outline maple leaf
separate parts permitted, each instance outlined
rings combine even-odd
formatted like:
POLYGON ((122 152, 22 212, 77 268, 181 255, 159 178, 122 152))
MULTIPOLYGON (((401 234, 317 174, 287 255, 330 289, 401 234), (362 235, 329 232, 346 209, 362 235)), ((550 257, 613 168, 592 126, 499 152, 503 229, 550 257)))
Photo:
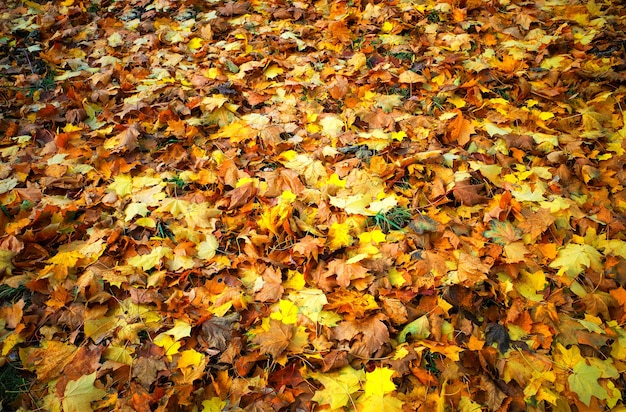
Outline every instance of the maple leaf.
POLYGON ((338 289, 329 295, 327 309, 332 310, 336 310, 341 313, 347 313, 356 318, 361 318, 365 313, 380 308, 372 295, 360 293, 354 290, 338 289))
POLYGON ((381 411, 390 412, 402 412, 404 403, 396 397, 391 395, 375 395, 371 396, 360 396, 357 402, 359 412, 377 412, 381 411))
POLYGON ((114 191, 118 196, 123 197, 132 193, 133 189, 132 181, 132 177, 127 174, 121 174, 123 175, 118 175, 114 178, 114 182, 109 185, 107 189, 114 191))
POLYGON ((148 205, 140 202, 135 202, 137 203, 132 203, 127 206, 125 210, 125 217, 124 221, 130 221, 137 215, 144 217, 148 214, 149 210, 148 209, 148 205))
POLYGON ((524 209, 522 212, 525 218, 517 227, 525 233, 529 233, 532 239, 535 239, 550 227, 550 226, 556 219, 548 208, 543 208, 543 207, 535 212, 530 212, 524 209))
POLYGON ((386 317, 380 313, 363 319, 344 321, 339 323, 333 330, 333 336, 337 339, 351 341, 360 334, 362 336, 356 339, 351 346, 351 353, 357 356, 369 357, 379 349, 384 344, 389 340, 389 330, 382 320, 386 317))
POLYGON ((282 284, 282 276, 279 270, 277 270, 272 267, 267 267, 262 273, 260 280, 261 287, 255 295, 255 298, 260 301, 274 301, 278 299, 283 295, 284 287, 282 284))
POLYGON ((452 190, 455 197, 458 201, 465 205, 471 206, 482 203, 487 199, 482 195, 480 193, 484 187, 484 184, 472 184, 468 178, 467 180, 456 182, 452 190))
POLYGON ((205 260, 209 260, 214 257, 219 246, 217 239, 214 235, 207 235, 205 240, 197 244, 197 254, 199 258, 205 260))
POLYGON ((218 397, 213 397, 213 398, 205 400, 202 403, 202 408, 201 412, 219 412, 223 411, 226 406, 226 401, 222 400, 218 397))
POLYGON ((557 257, 550 263, 549 267, 559 269, 559 274, 565 273, 571 278, 573 278, 582 272, 586 268, 591 268, 598 271, 602 271, 601 254, 592 245, 569 243, 558 251, 557 257))
POLYGON ((502 222, 494 220, 490 221, 491 229, 484 232, 482 235, 492 240, 496 243, 502 245, 507 245, 514 242, 519 239, 521 234, 519 229, 515 228, 511 223, 507 221, 502 222))
POLYGON ((214 316, 201 324, 202 333, 198 340, 204 343, 210 348, 213 348, 222 351, 226 350, 232 336, 233 323, 240 319, 240 315, 235 313, 224 316, 214 316))
POLYGON ((308 258, 312 257, 316 262, 318 259, 319 251, 323 249, 325 241, 322 239, 307 235, 297 242, 293 247, 293 251, 302 255, 308 258))
POLYGON ((322 405, 329 405, 331 409, 336 409, 348 406, 355 393, 361 389, 361 383, 365 378, 363 370, 355 370, 350 366, 346 366, 336 372, 323 374, 321 373, 312 373, 311 376, 325 386, 323 390, 316 390, 312 400, 322 405))
POLYGON ((13 270, 15 267, 12 262, 12 259, 18 254, 9 250, 0 249, 0 274, 4 274, 11 275, 13 270))
POLYGON ((479 257, 464 253, 460 253, 459 256, 456 277, 449 275, 452 282, 469 282, 473 284, 487 278, 487 274, 491 268, 491 264, 483 262, 479 257))
POLYGON ((10 191, 18 185, 19 181, 16 177, 11 177, 9 178, 0 180, 0 194, 2 194, 6 193, 10 191))
POLYGON ((271 319, 269 325, 269 330, 260 333, 253 337, 252 342, 259 345, 260 349, 264 353, 270 354, 274 359, 278 359, 288 347, 291 342, 292 337, 294 336, 293 325, 288 325, 278 320, 271 319))
POLYGON ((191 349, 180 352, 177 364, 177 368, 182 372, 182 378, 179 382, 190 384, 196 379, 200 379, 204 372, 205 367, 207 363, 207 356, 192 349, 191 349))
POLYGON ((163 246, 159 246, 154 248, 151 252, 145 255, 140 255, 134 256, 128 259, 128 264, 135 267, 141 267, 144 271, 149 270, 160 265, 163 257, 172 258, 173 256, 172 250, 168 247, 163 246))
POLYGON ((350 226, 348 222, 338 223, 334 222, 329 229, 328 236, 328 245, 330 249, 334 251, 343 247, 352 245, 353 239, 349 234, 350 230, 350 226))
POLYGON ((167 366, 163 359, 150 358, 142 356, 134 361, 132 371, 134 377, 146 388, 148 388, 156 381, 158 372, 167 370, 167 366))
POLYGON ((337 284, 342 287, 347 288, 353 280, 361 279, 368 276, 368 269, 356 263, 348 263, 342 260, 336 260, 331 261, 328 265, 328 272, 327 276, 336 276, 337 284))
POLYGON ((297 293, 291 293, 289 297, 294 303, 302 314, 310 319, 314 322, 319 322, 324 307, 328 302, 326 295, 320 290, 307 288, 298 291, 297 293))
POLYGON ((574 365, 572 374, 568 376, 568 381, 571 390, 577 394, 579 398, 585 405, 589 406, 591 401, 591 397, 594 396, 605 401, 609 396, 605 388, 599 385, 598 380, 601 374, 600 370, 594 366, 588 365, 585 360, 581 360, 574 365))
POLYGON ((427 316, 423 315, 406 325, 402 330, 398 336, 398 343, 405 343, 409 334, 411 338, 420 340, 427 338, 430 334, 430 324, 427 316))
POLYGON ((395 390, 396 386, 391 379, 394 372, 393 370, 385 367, 380 367, 371 372, 367 372, 364 386, 365 396, 382 396, 395 390))
POLYGON ((367 216, 372 216, 377 213, 368 208, 372 200, 370 196, 362 194, 357 194, 341 197, 329 196, 330 200, 330 204, 339 208, 344 209, 346 213, 351 214, 359 214, 367 216))
POLYGON ((173 337, 167 334, 163 333, 157 336, 153 341, 155 345, 162 347, 165 351, 165 353, 171 361, 172 356, 178 353, 179 350, 182 345, 182 343, 178 341, 173 337))
POLYGON ((250 6, 250 2, 246 1, 231 1, 224 4, 224 6, 219 7, 218 10, 221 15, 231 17, 237 15, 241 15, 247 13, 248 9, 250 6))
POLYGON ((461 146, 466 145, 470 140, 470 135, 475 133, 474 127, 470 121, 464 118, 460 110, 455 110, 456 115, 452 121, 448 125, 449 129, 447 135, 449 142, 457 142, 461 146))
POLYGON ((58 376, 66 365, 71 362, 78 348, 72 345, 51 340, 43 342, 41 348, 24 348, 20 350, 20 356, 25 367, 36 372, 39 380, 46 382, 53 378, 58 376))
POLYGON ((115 136, 108 139, 104 142, 103 147, 106 149, 112 150, 113 153, 118 152, 130 152, 134 150, 138 144, 138 138, 141 133, 137 124, 133 124, 126 129, 115 136))
POLYGON ((63 410, 69 412, 93 411, 94 410, 91 405, 91 402, 102 399, 106 394, 105 390, 95 387, 94 385, 97 373, 93 372, 92 374, 82 376, 76 380, 69 381, 65 388, 63 400, 62 399, 63 410))
POLYGON ((280 157, 286 160, 284 163, 286 167, 295 171, 300 175, 304 176, 307 184, 314 185, 318 183, 321 179, 325 179, 327 176, 326 168, 324 166, 319 160, 315 160, 306 154, 299 154, 292 150, 283 152, 280 157))
POLYGON ((297 321, 297 317, 299 310, 297 306, 292 302, 288 300, 282 300, 282 299, 278 303, 279 307, 278 311, 273 312, 270 316, 271 319, 275 319, 280 321, 286 324, 295 324, 297 321))
POLYGON ((512 190, 511 193, 516 200, 524 202, 542 202, 546 200, 546 199, 543 195, 546 191, 538 186, 533 189, 527 184, 521 184, 521 190, 512 190))

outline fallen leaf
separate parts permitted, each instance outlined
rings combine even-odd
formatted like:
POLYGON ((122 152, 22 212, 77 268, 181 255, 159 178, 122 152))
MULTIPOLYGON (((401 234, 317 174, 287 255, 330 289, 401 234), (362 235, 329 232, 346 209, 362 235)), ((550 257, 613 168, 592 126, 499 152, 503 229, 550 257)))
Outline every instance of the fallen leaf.
POLYGON ((270 327, 268 331, 264 331, 256 335, 252 340, 253 343, 258 344, 262 352, 269 354, 275 359, 279 358, 287 348, 291 342, 293 335, 293 326, 289 325, 277 320, 270 320, 270 327))
POLYGON ((106 394, 105 390, 95 387, 96 372, 91 374, 82 376, 76 380, 69 381, 65 389, 62 403, 64 411, 72 412, 93 411, 91 404, 94 401, 102 399, 106 394))

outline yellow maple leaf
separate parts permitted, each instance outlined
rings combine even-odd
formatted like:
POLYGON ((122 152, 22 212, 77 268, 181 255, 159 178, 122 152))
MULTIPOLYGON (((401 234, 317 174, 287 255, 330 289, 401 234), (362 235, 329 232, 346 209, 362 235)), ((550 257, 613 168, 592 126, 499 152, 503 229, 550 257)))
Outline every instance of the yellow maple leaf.
POLYGON ((391 379, 392 375, 394 374, 394 370, 386 367, 380 367, 371 372, 366 373, 366 378, 364 386, 365 394, 367 396, 382 396, 395 390, 396 386, 391 379))
POLYGON ((339 118, 335 116, 331 115, 327 115, 318 122, 322 127, 322 133, 327 136, 333 137, 337 137, 341 133, 344 126, 344 122, 339 118))
POLYGON ((385 241, 386 236, 380 229, 376 229, 369 232, 364 232, 358 236, 360 244, 367 244, 372 243, 378 244, 385 241))
POLYGON ((382 193, 383 198, 384 199, 372 202, 369 206, 369 210, 374 213, 383 213, 387 212, 396 206, 398 203, 396 198, 392 196, 386 196, 382 193))
POLYGON ((4 249, 0 249, 0 274, 7 273, 5 274, 12 275, 12 270, 16 267, 12 263, 12 259, 17 253, 4 249))
POLYGON ((221 412, 223 411, 225 406, 226 406, 226 401, 221 400, 219 397, 213 397, 213 398, 206 400, 205 399, 202 403, 202 411, 200 412, 221 412))
POLYGON ((558 275, 567 274, 570 278, 574 278, 582 272, 586 268, 591 268, 599 272, 602 272, 601 254, 593 246, 585 244, 580 244, 570 243, 558 251, 557 257, 550 263, 549 267, 559 269, 558 275))
POLYGON ((277 217, 276 209, 271 208, 262 212, 261 215, 257 221, 259 228, 266 230, 278 236, 278 226, 276 221, 277 217))
POLYGON ((168 198, 161 201, 161 206, 156 209, 155 212, 160 213, 166 212, 170 213, 173 217, 178 219, 181 215, 184 216, 189 214, 188 207, 190 202, 182 199, 172 198, 168 198))
POLYGON ((580 352, 580 348, 577 346, 573 346, 568 349, 560 343, 557 343, 556 346, 553 346, 553 356, 555 364, 562 368, 573 368, 573 366, 584 360, 580 352))
POLYGON ((284 70, 284 69, 279 66, 275 65, 271 65, 266 69, 264 73, 266 78, 269 79, 273 79, 281 74, 283 74, 284 70))
POLYGON ((132 193, 133 188, 132 181, 130 174, 120 174, 122 175, 117 175, 114 179, 113 183, 109 184, 108 189, 115 192, 119 197, 123 197, 132 193))
POLYGON ((602 372, 595 366, 588 365, 585 360, 581 360, 574 365, 572 374, 568 378, 568 382, 571 390, 577 394, 581 402, 588 406, 590 405, 591 397, 594 396, 601 400, 605 400, 609 398, 609 396, 605 388, 597 384, 602 372))
POLYGON ((86 257, 81 253, 77 251, 70 251, 68 252, 62 252, 57 254, 51 258, 47 260, 48 263, 61 265, 69 267, 73 267, 77 265, 78 260, 86 257))
POLYGON ((76 380, 72 380, 68 382, 65 388, 64 395, 62 403, 64 412, 81 412, 92 411, 91 402, 101 399, 107 394, 105 390, 95 387, 94 385, 97 373, 95 372, 91 374, 82 376, 76 380))
POLYGON ((211 112, 216 109, 221 107, 230 100, 225 96, 221 94, 214 94, 214 95, 206 97, 203 99, 200 106, 203 112, 211 112))
POLYGON ((289 297, 299 309, 300 313, 312 320, 314 322, 318 322, 320 318, 320 315, 323 310, 324 305, 328 304, 327 297, 322 290, 308 288, 300 290, 296 293, 291 293, 289 297))
POLYGON ((130 348, 126 347, 115 346, 111 345, 105 350, 103 354, 104 359, 110 360, 116 362, 126 364, 130 366, 134 365, 133 364, 133 352, 130 348))
POLYGON ((210 207, 210 204, 206 202, 200 203, 191 203, 191 202, 186 205, 186 211, 183 215, 188 227, 193 228, 208 228, 213 226, 212 219, 218 217, 222 211, 214 207, 210 207))
POLYGON ((165 333, 161 333, 154 338, 153 343, 158 346, 162 347, 165 351, 165 355, 167 355, 171 360, 172 355, 177 354, 181 346, 181 343, 177 341, 171 336, 165 333))
POLYGON ((288 276, 287 280, 283 282, 283 287, 286 289, 292 289, 297 291, 302 290, 306 283, 304 276, 304 274, 298 271, 294 270, 288 270, 288 276))
POLYGON ((381 253, 377 245, 380 243, 385 241, 386 235, 379 229, 375 229, 374 231, 361 233, 358 237, 359 237, 359 246, 358 250, 359 254, 373 256, 381 253))
POLYGON ((258 133, 258 131, 253 129, 247 125, 240 121, 235 121, 229 123, 221 128, 217 133, 212 135, 212 139, 224 138, 228 138, 231 143, 237 143, 254 138, 258 133))
POLYGON ((130 221, 137 215, 144 217, 148 214, 149 211, 145 203, 137 202, 133 202, 126 207, 125 212, 125 217, 124 221, 126 222, 130 221))
POLYGON ((201 48, 204 42, 204 39, 196 37, 193 37, 187 44, 187 45, 191 50, 195 52, 197 49, 201 48))
POLYGON ((299 154, 293 150, 289 150, 281 153, 280 158, 285 159, 284 163, 285 167, 293 170, 304 177, 308 185, 316 185, 322 179, 326 179, 327 175, 326 169, 321 161, 313 159, 309 154, 299 154))
POLYGON ((387 412, 403 412, 403 402, 399 399, 391 395, 376 395, 372 396, 363 396, 359 397, 357 404, 359 412, 378 412, 382 411, 387 412))
POLYGON ((349 235, 350 227, 348 222, 340 223, 334 222, 329 229, 328 238, 328 244, 329 248, 333 251, 345 246, 350 246, 353 242, 353 238, 349 235))
POLYGON ((542 202, 547 199, 542 195, 545 193, 545 189, 541 188, 540 186, 536 186, 535 189, 531 189, 529 185, 525 184, 521 184, 521 190, 511 190, 511 193, 516 200, 523 202, 542 202))
POLYGON ((85 319, 84 324, 84 333, 86 338, 91 338, 94 342, 98 343, 108 335, 109 335, 111 331, 118 327, 122 321, 116 317, 111 316, 107 317, 100 317, 96 319, 85 319))
POLYGON ((205 354, 200 353, 193 349, 185 350, 180 353, 180 357, 177 364, 178 368, 185 368, 191 366, 198 366, 205 357, 205 354))
POLYGON ((167 267, 170 271, 175 272, 182 269, 185 270, 191 269, 195 266, 195 262, 191 256, 182 256, 178 254, 174 254, 171 259, 168 259, 167 263, 167 267))
POLYGON ((285 324, 295 324, 297 321, 297 316, 299 311, 297 306, 291 301, 280 299, 278 306, 278 310, 274 312, 270 315, 270 318, 278 320, 285 324))
POLYGON ((357 195, 341 196, 329 196, 330 204, 336 207, 343 209, 346 213, 351 214, 360 214, 366 216, 374 216, 376 213, 369 209, 368 206, 370 205, 372 198, 369 196, 362 194, 355 194, 357 195))
POLYGON ((197 245, 197 256, 201 259, 205 260, 209 260, 214 257, 219 246, 218 240, 215 236, 211 234, 212 235, 207 235, 205 240, 201 242, 197 245))
POLYGON ((338 186, 342 188, 346 188, 346 180, 344 180, 340 179, 338 175, 334 172, 327 180, 326 184, 329 185, 333 185, 338 186))
POLYGON ((312 399, 322 405, 328 405, 333 410, 347 406, 353 398, 353 394, 361 389, 361 383, 365 378, 362 370, 355 370, 350 366, 346 366, 337 372, 329 373, 312 373, 311 376, 322 384, 325 388, 316 391, 312 399))
POLYGON ((539 293, 543 291, 547 285, 546 277, 543 271, 540 270, 536 272, 531 273, 522 269, 520 278, 515 284, 516 290, 523 296, 531 301, 539 302, 543 300, 543 294, 539 293))
POLYGON ((156 246, 149 254, 143 255, 139 255, 131 257, 127 261, 129 265, 136 267, 141 267, 145 271, 149 270, 160 265, 162 257, 173 258, 173 253, 171 248, 163 246, 156 246))
MULTIPOLYGON (((19 332, 13 331, 9 335, 5 335, 3 343, 2 351, 0 352, 0 356, 7 356, 14 347, 19 343, 25 340, 19 336, 19 332)), ((21 324, 22 328, 23 330, 23 324, 21 324)))

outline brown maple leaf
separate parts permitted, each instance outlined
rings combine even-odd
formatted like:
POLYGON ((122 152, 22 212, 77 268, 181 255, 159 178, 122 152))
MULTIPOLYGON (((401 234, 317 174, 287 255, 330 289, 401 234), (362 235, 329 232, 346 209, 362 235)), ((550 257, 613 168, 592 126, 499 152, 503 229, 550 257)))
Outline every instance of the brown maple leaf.
POLYGON ((232 210, 233 209, 246 205, 249 201, 255 197, 258 191, 254 183, 250 182, 242 185, 234 189, 227 194, 227 196, 230 196, 230 203, 228 209, 232 210))
POLYGON ((152 384, 156 381, 158 372, 167 370, 167 366, 163 359, 151 357, 142 357, 137 358, 133 363, 132 374, 144 388, 149 389, 152 384))
POLYGON ((379 313, 366 318, 344 321, 333 329, 333 338, 340 340, 353 341, 350 347, 350 353, 358 357, 369 358, 385 344, 389 342, 390 337, 387 325, 382 321, 386 319, 385 314, 379 313))
POLYGON ((263 285, 259 291, 255 294, 255 298, 261 302, 276 301, 281 297, 284 291, 284 287, 282 285, 282 276, 280 269, 276 269, 268 266, 262 273, 263 285))
POLYGON ((286 350, 290 343, 293 335, 293 325, 288 325, 278 320, 272 319, 270 321, 270 327, 268 331, 261 332, 252 339, 252 342, 259 345, 262 352, 270 355, 275 359, 277 358, 286 350))
POLYGON ((247 13, 250 6, 250 2, 246 1, 240 1, 232 2, 232 1, 224 4, 224 6, 218 8, 218 13, 223 16, 230 17, 247 13))
POLYGON ((448 124, 448 130, 446 134, 446 143, 451 143, 455 142, 461 146, 463 146, 470 141, 470 135, 474 133, 475 131, 470 121, 464 118, 460 110, 456 110, 457 116, 451 120, 448 124))
POLYGON ((83 346, 77 350, 70 363, 68 363, 64 369, 62 374, 56 385, 57 394, 62 395, 67 383, 72 380, 76 380, 85 375, 89 375, 98 369, 101 365, 99 361, 105 349, 103 346, 95 346, 91 347, 83 346))
POLYGON ((343 260, 335 259, 328 264, 328 276, 336 275, 337 282, 339 286, 346 288, 350 285, 351 280, 361 279, 367 276, 368 272, 367 268, 355 263, 347 263, 343 260))
POLYGON ((461 283, 470 284, 474 284, 487 278, 487 274, 491 268, 491 264, 483 262, 479 257, 465 253, 461 253, 458 262, 458 278, 461 283))
POLYGON ((23 360, 24 367, 32 371, 36 372, 39 382, 46 382, 59 376, 64 367, 71 362, 75 355, 78 348, 74 346, 55 341, 49 341, 46 348, 26 348, 21 355, 23 360))
POLYGON ((455 199, 464 205, 471 206, 482 203, 486 200, 486 197, 480 193, 484 187, 484 184, 474 184, 470 183, 470 179, 467 179, 456 183, 453 189, 453 192, 455 199))
POLYGON ((528 233, 533 240, 538 238, 541 234, 549 228, 556 219, 556 215, 555 217, 548 208, 541 208, 534 212, 524 209, 521 211, 526 220, 522 221, 518 226, 524 233, 528 233))
POLYGON ((318 258, 319 251, 322 250, 325 242, 323 239, 308 235, 299 240, 293 247, 293 252, 298 253, 307 258, 313 257, 316 262, 318 258))
POLYGON ((385 298, 387 297, 380 297, 384 311, 394 325, 400 325, 408 321, 408 314, 406 306, 399 299, 393 298, 385 298))
POLYGON ((125 130, 116 135, 105 142, 105 149, 110 147, 113 153, 118 152, 131 152, 137 147, 138 143, 138 138, 140 135, 139 124, 132 124, 125 130))
POLYGON ((231 335, 233 323, 237 322, 241 318, 237 312, 223 317, 214 317, 202 323, 202 333, 197 340, 204 342, 208 348, 216 349, 221 352, 227 348, 228 344, 231 339, 231 335))

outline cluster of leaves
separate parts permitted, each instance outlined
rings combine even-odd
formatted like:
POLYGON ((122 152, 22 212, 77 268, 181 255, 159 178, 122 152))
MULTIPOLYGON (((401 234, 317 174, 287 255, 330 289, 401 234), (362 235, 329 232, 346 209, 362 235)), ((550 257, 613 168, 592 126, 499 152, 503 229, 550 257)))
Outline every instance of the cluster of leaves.
POLYGON ((156 410, 356 410, 360 411, 591 410, 624 407, 626 380, 626 226, 624 84, 625 6, 619 2, 523 1, 282 1, 67 0, 43 2, 7 0, 0 7, 0 246, 0 371, 30 393, 5 395, 3 407, 57 411, 156 410))

